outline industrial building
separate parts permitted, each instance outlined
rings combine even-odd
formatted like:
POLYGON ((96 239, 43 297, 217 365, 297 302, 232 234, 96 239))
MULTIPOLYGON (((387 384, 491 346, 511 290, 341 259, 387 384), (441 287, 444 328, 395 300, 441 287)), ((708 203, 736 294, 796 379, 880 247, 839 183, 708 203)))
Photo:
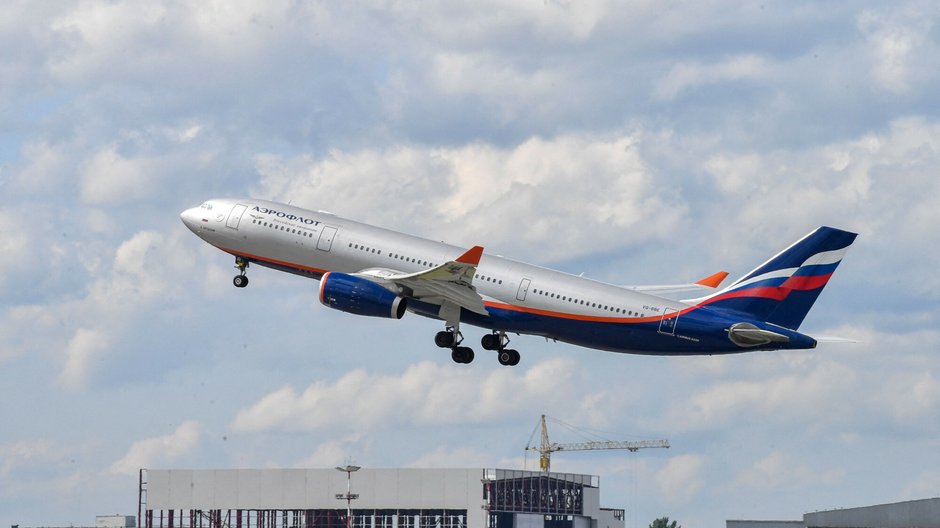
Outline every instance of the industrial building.
POLYGON ((622 509, 601 508, 599 502, 599 477, 590 475, 479 468, 463 469, 362 469, 347 465, 346 468, 302 469, 141 470, 139 512, 140 528, 548 528, 624 528, 624 513, 622 509))
POLYGON ((859 507, 804 513, 802 521, 774 521, 730 520, 726 521, 726 528, 940 528, 940 498, 926 499, 859 507))

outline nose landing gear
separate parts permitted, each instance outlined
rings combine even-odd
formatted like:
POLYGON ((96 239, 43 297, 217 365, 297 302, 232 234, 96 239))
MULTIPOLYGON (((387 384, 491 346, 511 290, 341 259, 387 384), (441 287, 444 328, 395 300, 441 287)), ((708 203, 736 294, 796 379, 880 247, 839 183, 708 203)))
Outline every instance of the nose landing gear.
POLYGON ((250 262, 242 257, 236 256, 235 259, 235 268, 239 270, 239 274, 233 278, 233 283, 235 287, 242 288, 246 287, 249 282, 246 272, 250 262))
POLYGON ((505 332, 495 332, 483 336, 481 343, 484 349, 498 352, 497 359, 501 365, 509 366, 513 366, 518 364, 520 360, 520 356, 519 352, 513 349, 507 349, 506 347, 509 343, 509 339, 505 332))

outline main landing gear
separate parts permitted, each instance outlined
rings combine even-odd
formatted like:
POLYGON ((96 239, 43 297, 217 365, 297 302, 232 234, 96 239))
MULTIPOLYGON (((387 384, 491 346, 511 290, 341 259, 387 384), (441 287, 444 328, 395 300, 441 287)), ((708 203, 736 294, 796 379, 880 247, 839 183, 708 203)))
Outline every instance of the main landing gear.
POLYGON ((246 287, 249 282, 246 272, 250 262, 242 257, 236 256, 235 259, 235 267, 239 270, 239 274, 233 278, 233 283, 235 287, 242 288, 246 287))
POLYGON ((505 348, 509 343, 509 339, 504 332, 495 332, 483 336, 481 343, 484 349, 498 352, 497 356, 498 360, 501 365, 512 366, 517 365, 520 360, 520 355, 517 350, 505 348))
MULTIPOLYGON (((443 331, 438 332, 435 336, 435 344, 441 348, 451 348, 451 358, 457 363, 468 364, 474 360, 474 352, 471 348, 462 346, 463 337, 458 326, 449 326, 443 331)), ((485 350, 497 351, 497 357, 500 364, 510 366, 518 364, 520 360, 520 355, 518 351, 505 348, 510 341, 504 332, 493 332, 482 337, 481 344, 485 350)))
POLYGON ((449 326, 443 331, 438 332, 435 336, 435 343, 438 347, 451 349, 451 356, 454 362, 464 364, 468 364, 472 362, 474 358, 474 352, 471 348, 459 346, 462 342, 463 338, 457 326, 449 326))

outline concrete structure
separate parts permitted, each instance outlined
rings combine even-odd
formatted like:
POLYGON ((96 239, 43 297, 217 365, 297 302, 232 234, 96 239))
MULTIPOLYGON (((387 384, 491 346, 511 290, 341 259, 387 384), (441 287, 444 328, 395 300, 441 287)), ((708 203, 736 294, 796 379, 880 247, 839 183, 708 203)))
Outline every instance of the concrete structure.
POLYGON ((802 521, 790 521, 768 520, 726 520, 726 528, 805 528, 802 521))
POLYGON ((927 499, 869 506, 816 512, 803 514, 803 521, 765 521, 731 520, 726 521, 726 528, 894 528, 940 528, 940 498, 927 499))
POLYGON ((804 525, 808 528, 940 528, 940 498, 934 498, 895 503, 808 513, 803 516, 804 525))
POLYGON ((217 528, 465 528, 624 528, 624 510, 601 508, 599 504, 599 477, 587 475, 479 468, 475 469, 361 469, 351 475, 351 492, 359 496, 352 501, 352 518, 346 518, 347 473, 333 469, 152 470, 141 470, 140 523, 141 528, 181 528, 194 527, 217 528))
POLYGON ((95 528, 136 528, 136 519, 134 516, 114 515, 102 515, 96 517, 96 521, 95 528))

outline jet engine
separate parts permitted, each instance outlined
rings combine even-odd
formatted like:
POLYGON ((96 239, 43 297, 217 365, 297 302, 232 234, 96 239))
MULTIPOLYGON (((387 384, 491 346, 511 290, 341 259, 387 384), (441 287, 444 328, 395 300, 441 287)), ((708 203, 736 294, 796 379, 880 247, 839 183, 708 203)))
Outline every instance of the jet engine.
POLYGON ((406 299, 389 290, 377 283, 364 278, 337 272, 329 272, 322 277, 320 283, 319 299, 321 303, 331 308, 358 315, 376 317, 400 319, 404 315, 407 304, 406 299))

